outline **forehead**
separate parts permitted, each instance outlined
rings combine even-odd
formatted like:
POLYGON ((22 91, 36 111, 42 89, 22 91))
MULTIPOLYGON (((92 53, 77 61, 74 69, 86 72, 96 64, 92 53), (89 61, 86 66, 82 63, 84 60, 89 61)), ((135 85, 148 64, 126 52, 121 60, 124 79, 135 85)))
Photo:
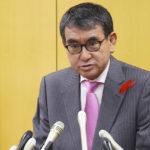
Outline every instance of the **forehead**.
POLYGON ((84 42, 83 43, 89 39, 93 37, 94 37, 100 40, 104 38, 105 37, 103 29, 101 25, 96 25, 92 28, 87 30, 87 29, 85 30, 74 26, 70 27, 70 26, 65 28, 65 34, 66 42, 70 40, 74 40, 80 42, 80 43, 84 42))

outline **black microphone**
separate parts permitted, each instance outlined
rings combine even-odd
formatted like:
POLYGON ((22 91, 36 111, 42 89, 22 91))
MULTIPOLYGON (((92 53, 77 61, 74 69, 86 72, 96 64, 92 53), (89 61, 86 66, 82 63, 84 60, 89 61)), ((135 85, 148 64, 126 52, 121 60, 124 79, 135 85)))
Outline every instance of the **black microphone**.
POLYGON ((21 139, 19 144, 17 148, 17 150, 23 150, 24 147, 27 142, 32 136, 33 135, 32 131, 29 130, 25 132, 21 139))

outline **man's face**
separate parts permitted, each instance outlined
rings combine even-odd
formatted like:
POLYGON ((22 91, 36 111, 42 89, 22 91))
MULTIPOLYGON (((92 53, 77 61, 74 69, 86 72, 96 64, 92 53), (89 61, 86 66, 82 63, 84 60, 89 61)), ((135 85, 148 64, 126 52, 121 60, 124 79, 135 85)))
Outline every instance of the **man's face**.
POLYGON ((95 79, 102 73, 106 66, 109 60, 110 56, 110 54, 114 52, 114 47, 116 40, 116 35, 113 31, 106 39, 103 30, 101 26, 102 25, 95 25, 95 27, 89 30, 83 30, 76 27, 66 27, 65 30, 65 35, 66 41, 64 42, 63 40, 64 45, 77 44, 84 44, 90 41, 91 40, 103 41, 98 51, 91 52, 87 51, 87 50, 83 45, 82 50, 79 54, 71 54, 67 51, 68 58, 73 69, 78 73, 84 77, 91 80, 95 79))

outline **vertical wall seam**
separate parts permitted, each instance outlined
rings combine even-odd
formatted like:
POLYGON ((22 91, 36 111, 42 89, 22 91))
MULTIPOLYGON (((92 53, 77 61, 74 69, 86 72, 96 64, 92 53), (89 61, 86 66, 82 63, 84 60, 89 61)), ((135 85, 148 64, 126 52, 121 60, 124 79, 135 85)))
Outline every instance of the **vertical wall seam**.
POLYGON ((55 0, 56 4, 55 3, 56 9, 56 13, 55 11, 56 15, 56 72, 58 69, 58 48, 57 44, 58 40, 58 33, 57 35, 58 32, 58 28, 57 30, 58 26, 58 23, 57 18, 58 20, 57 13, 58 15, 57 9, 58 5, 57 7, 57 0, 55 0))

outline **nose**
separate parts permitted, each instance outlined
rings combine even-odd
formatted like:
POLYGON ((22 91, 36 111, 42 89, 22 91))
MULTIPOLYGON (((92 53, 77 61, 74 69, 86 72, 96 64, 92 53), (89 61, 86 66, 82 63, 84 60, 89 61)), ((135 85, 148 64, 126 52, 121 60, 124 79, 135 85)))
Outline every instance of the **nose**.
POLYGON ((89 61, 87 60, 91 59, 91 57, 92 57, 90 52, 85 48, 85 45, 84 47, 83 45, 82 50, 80 54, 80 60, 85 61, 89 61))

